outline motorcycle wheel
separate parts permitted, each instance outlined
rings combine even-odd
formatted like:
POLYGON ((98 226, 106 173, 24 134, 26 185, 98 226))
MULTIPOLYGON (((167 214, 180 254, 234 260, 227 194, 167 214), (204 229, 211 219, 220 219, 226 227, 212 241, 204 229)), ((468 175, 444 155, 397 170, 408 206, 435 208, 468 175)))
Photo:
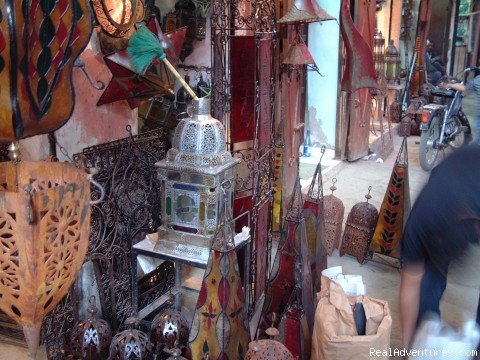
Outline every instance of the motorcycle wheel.
POLYGON ((422 130, 420 142, 419 157, 419 161, 422 169, 426 171, 430 171, 434 167, 437 157, 439 150, 432 147, 432 145, 428 145, 428 141, 429 142, 433 143, 440 138, 440 119, 438 115, 435 115, 431 120, 429 126, 427 130, 422 130))
MULTIPOLYGON (((463 146, 468 144, 471 140, 472 136, 469 124, 467 123, 468 128, 467 132, 462 131, 456 134, 454 140, 450 142, 450 145, 455 149, 457 149, 463 146)), ((457 126, 462 126, 462 124, 459 118, 455 116, 455 121, 457 122, 457 126)))

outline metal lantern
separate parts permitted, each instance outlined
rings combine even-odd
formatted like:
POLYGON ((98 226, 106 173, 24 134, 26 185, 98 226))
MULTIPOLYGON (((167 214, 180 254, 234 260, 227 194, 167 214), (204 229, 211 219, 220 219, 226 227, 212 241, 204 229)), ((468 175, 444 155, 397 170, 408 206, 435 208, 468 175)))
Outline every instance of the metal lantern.
POLYGON ((172 309, 168 309, 155 316, 151 326, 151 341, 155 351, 158 355, 162 350, 175 348, 180 350, 180 356, 186 348, 188 343, 189 329, 187 321, 179 311, 172 309))
POLYGON ((388 83, 393 84, 399 84, 400 82, 401 61, 399 52, 395 46, 393 40, 390 40, 387 48, 386 48, 384 57, 386 69, 386 78, 388 83))
POLYGON ((374 54, 375 70, 377 78, 384 75, 385 71, 384 62, 385 38, 383 36, 381 31, 376 31, 374 37, 374 54))
POLYGON ((402 7, 402 25, 400 37, 401 40, 407 41, 411 40, 410 31, 411 29, 413 16, 412 11, 413 6, 412 1, 413 0, 403 0, 402 7))
POLYGON ((281 318, 279 328, 279 339, 297 359, 310 359, 311 351, 312 333, 314 322, 314 305, 312 287, 312 283, 305 284, 303 279, 311 277, 310 266, 307 256, 307 244, 299 244, 302 249, 297 259, 295 269, 295 287, 285 311, 281 318))
POLYGON ((88 318, 77 323, 74 328, 71 335, 71 343, 72 351, 76 359, 86 359, 91 360, 103 358, 107 358, 109 348, 112 338, 110 327, 106 321, 101 319, 98 319, 96 315, 98 310, 95 305, 95 300, 93 296, 90 300, 90 304, 87 310, 91 314, 88 318))
POLYGON ((305 220, 307 241, 309 249, 309 256, 312 269, 312 280, 315 293, 320 291, 320 285, 321 273, 327 266, 327 250, 325 240, 325 224, 323 198, 323 183, 321 171, 321 160, 325 152, 325 146, 322 146, 322 155, 314 173, 305 201, 304 201, 302 214, 305 220))
POLYGON ((371 197, 370 192, 373 187, 369 186, 367 195, 364 196, 368 201, 358 203, 353 206, 348 216, 346 223, 340 252, 340 256, 347 254, 356 257, 359 263, 363 263, 366 259, 371 240, 374 233, 378 218, 378 211, 375 206, 369 203, 371 197))
POLYGON ((210 115, 210 99, 201 98, 193 100, 193 112, 192 116, 180 121, 176 129, 172 147, 167 153, 166 159, 157 163, 159 177, 163 183, 162 204, 162 213, 163 225, 159 230, 159 240, 156 245, 156 249, 181 257, 208 260, 210 243, 224 211, 225 205, 229 210, 232 206, 233 186, 223 189, 221 184, 232 183, 235 175, 235 165, 242 160, 232 157, 226 146, 225 131, 223 125, 210 115))
MULTIPOLYGON (((249 349, 246 354, 245 360, 294 360, 295 358, 285 345, 280 342, 272 339, 273 337, 278 336, 280 332, 275 328, 271 327, 266 330, 266 334, 272 338, 270 339, 253 341, 249 343, 249 349)), ((275 322, 276 318, 275 312, 272 317, 273 322, 275 322)))
POLYGON ((249 345, 249 349, 245 356, 245 360, 294 360, 295 358, 287 348, 281 343, 275 340, 258 340, 256 341, 252 341, 249 345))
POLYGON ((337 197, 333 195, 334 191, 337 189, 335 185, 338 179, 334 178, 332 180, 333 185, 329 188, 332 192, 331 194, 324 197, 324 213, 325 225, 327 253, 332 256, 333 251, 339 247, 341 238, 342 227, 344 216, 344 206, 342 201, 337 197))
POLYGON ((0 309, 22 326, 31 355, 34 358, 40 337, 40 330, 44 316, 54 309, 59 302, 67 293, 82 265, 87 250, 90 225, 90 184, 85 173, 69 163, 23 162, 18 163, 6 162, 0 164, 0 239, 3 247, 0 253, 0 309))
MULTIPOLYGON (((237 254, 235 247, 234 232, 232 221, 231 208, 224 204, 224 214, 215 234, 206 269, 197 301, 189 338, 192 360, 202 360, 207 358, 211 360, 243 359, 247 350, 250 336, 247 326, 248 322, 245 307, 245 298, 239 268, 237 254)), ((232 186, 233 183, 222 186, 223 191, 232 186)))
POLYGON ((129 328, 115 335, 110 346, 110 353, 109 360, 150 360, 153 358, 152 349, 148 336, 144 332, 130 328, 138 321, 134 318, 129 318, 124 322, 129 328))
MULTIPOLYGON (((303 216, 303 205, 300 180, 297 175, 295 186, 291 198, 288 210, 284 222, 284 227, 281 236, 265 294, 265 298, 257 331, 261 335, 269 325, 268 320, 274 312, 280 314, 285 311, 294 291, 296 286, 301 286, 301 299, 308 321, 313 321, 314 316, 313 293, 313 288, 307 236, 305 220, 303 216), (303 273, 301 277, 296 276, 298 269, 303 273)), ((277 325, 274 320, 273 325, 277 325)))
POLYGON ((400 254, 399 246, 403 233, 405 223, 410 211, 410 196, 408 174, 408 157, 407 140, 405 136, 398 153, 380 210, 378 220, 372 240, 370 250, 388 256, 399 258, 400 254))
POLYGON ((335 18, 326 12, 326 10, 319 6, 316 0, 295 0, 295 1, 290 9, 278 22, 280 24, 302 24, 321 21, 335 20, 335 18))
POLYGON ((293 42, 290 45, 289 49, 282 64, 282 68, 291 74, 291 71, 304 69, 320 72, 308 48, 300 34, 300 30, 298 28, 293 42))

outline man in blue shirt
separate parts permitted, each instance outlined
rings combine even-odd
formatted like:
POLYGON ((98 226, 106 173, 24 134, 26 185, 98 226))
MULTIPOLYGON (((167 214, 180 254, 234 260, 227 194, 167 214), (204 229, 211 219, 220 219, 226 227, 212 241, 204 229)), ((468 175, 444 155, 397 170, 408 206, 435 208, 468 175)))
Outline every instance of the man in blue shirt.
POLYGON ((449 88, 460 91, 465 92, 468 90, 475 92, 476 100, 476 114, 475 118, 476 134, 474 141, 475 144, 480 145, 480 67, 475 72, 475 77, 469 82, 465 85, 460 83, 452 84, 451 83, 447 84, 443 83, 439 84, 439 87, 444 88, 449 88))

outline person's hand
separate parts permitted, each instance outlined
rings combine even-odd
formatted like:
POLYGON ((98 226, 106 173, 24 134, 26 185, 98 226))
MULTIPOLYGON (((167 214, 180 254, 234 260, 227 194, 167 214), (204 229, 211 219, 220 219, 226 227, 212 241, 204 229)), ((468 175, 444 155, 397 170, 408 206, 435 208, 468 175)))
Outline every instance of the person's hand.
POLYGON ((440 82, 438 85, 439 88, 443 89, 447 89, 450 84, 444 82, 440 82))

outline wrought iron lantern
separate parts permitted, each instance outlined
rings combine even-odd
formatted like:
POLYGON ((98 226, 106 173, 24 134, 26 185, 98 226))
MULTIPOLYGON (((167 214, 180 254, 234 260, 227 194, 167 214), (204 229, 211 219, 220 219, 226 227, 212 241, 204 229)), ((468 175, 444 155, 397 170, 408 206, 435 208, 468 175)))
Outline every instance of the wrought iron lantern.
POLYGON ((322 146, 321 151, 322 155, 314 173, 305 201, 304 201, 302 214, 305 219, 307 241, 309 249, 309 256, 312 268, 312 280, 315 293, 320 291, 321 276, 321 272, 327 268, 327 250, 325 240, 325 226, 323 198, 323 181, 321 171, 321 161, 325 152, 325 146, 322 146))
POLYGON ((176 129, 173 141, 173 146, 167 153, 166 159, 157 163, 159 177, 163 184, 162 205, 162 213, 163 225, 159 230, 159 240, 156 245, 156 249, 169 253, 175 256, 208 260, 210 243, 224 211, 224 203, 228 209, 232 207, 233 185, 223 190, 221 184, 232 183, 235 175, 235 166, 241 160, 233 157, 226 147, 225 131, 223 125, 210 115, 210 99, 201 98, 193 100, 193 114, 189 117, 180 121, 176 129))
POLYGON ((385 44, 385 39, 383 36, 381 31, 376 31, 374 37, 374 55, 375 69, 377 78, 381 77, 379 76, 384 76, 385 72, 384 58, 385 44))
POLYGON ((71 345, 73 354, 76 359, 86 359, 91 360, 108 357, 108 352, 112 337, 110 328, 106 320, 98 319, 96 315, 98 311, 95 305, 95 297, 90 298, 90 304, 87 310, 90 314, 88 318, 77 323, 74 328, 71 335, 71 345))
POLYGON ((400 37, 401 40, 407 41, 411 40, 410 32, 412 25, 412 18, 413 20, 412 9, 413 7, 412 0, 403 0, 402 7, 402 27, 400 37))
POLYGON ((324 213, 325 223, 326 241, 327 251, 329 255, 332 255, 333 251, 339 247, 341 238, 342 227, 344 216, 344 206, 342 201, 337 197, 333 195, 334 191, 337 189, 335 185, 338 179, 334 178, 332 180, 333 185, 329 189, 332 191, 331 195, 324 196, 324 213))
MULTIPOLYGON (((44 316, 54 309, 59 302, 67 293, 83 263, 88 245, 90 218, 90 184, 85 173, 69 163, 22 162, 0 162, 0 236, 2 247, 0 254, 1 277, 0 286, 0 309, 22 326, 31 356, 35 357, 40 337, 40 330, 44 316)), ((18 154, 14 157, 18 160, 18 154)))
POLYGON ((326 12, 326 10, 319 6, 316 0, 295 0, 291 8, 278 22, 280 24, 302 24, 321 21, 335 20, 335 18, 326 12))
POLYGON ((385 51, 385 55, 384 57, 386 69, 386 79, 389 84, 399 84, 400 82, 401 63, 400 54, 394 44, 393 40, 390 40, 388 46, 385 51))
POLYGON ((115 335, 110 346, 110 353, 109 360, 150 360, 153 358, 152 349, 148 336, 144 332, 131 328, 138 320, 134 318, 127 318, 125 323, 129 328, 115 335))
POLYGON ((370 192, 373 187, 369 186, 367 195, 365 195, 367 201, 358 203, 353 206, 348 216, 346 223, 340 252, 340 256, 347 254, 351 255, 357 258, 357 261, 362 264, 366 259, 371 240, 374 233, 378 218, 378 211, 375 206, 369 203, 371 197, 370 192))
MULTIPOLYGON (((319 70, 308 48, 300 34, 300 30, 298 28, 297 30, 295 38, 288 51, 282 64, 282 69, 287 71, 290 76, 293 71, 304 69, 315 71, 319 73, 319 70)), ((297 73, 298 77, 299 75, 298 71, 297 73)))
MULTIPOLYGON (((278 341, 273 339, 274 337, 279 335, 279 331, 275 327, 271 327, 266 330, 266 334, 270 336, 270 339, 253 341, 249 343, 249 349, 245 356, 245 360, 294 360, 295 358, 285 345, 278 341)), ((272 316, 272 322, 275 324, 276 320, 275 312, 272 316)))
POLYGON ((155 351, 158 354, 167 349, 178 349, 181 355, 186 348, 188 343, 189 329, 187 321, 179 311, 172 309, 168 309, 155 316, 151 326, 151 341, 155 351))
POLYGON ((294 360, 295 358, 287 348, 281 343, 275 340, 258 340, 250 343, 248 352, 246 353, 245 360, 294 360))

